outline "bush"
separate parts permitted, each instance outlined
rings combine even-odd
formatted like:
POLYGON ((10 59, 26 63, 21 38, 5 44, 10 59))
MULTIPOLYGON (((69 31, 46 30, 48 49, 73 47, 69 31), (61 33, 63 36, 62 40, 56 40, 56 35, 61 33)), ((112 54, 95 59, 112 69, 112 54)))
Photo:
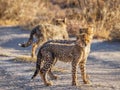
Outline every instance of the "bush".
POLYGON ((95 38, 115 39, 120 39, 120 31, 119 33, 120 27, 120 17, 119 19, 120 14, 119 9, 120 11, 119 0, 35 0, 0 0, 0 24, 3 25, 18 25, 23 26, 23 27, 28 29, 33 28, 36 24, 43 23, 51 23, 51 21, 53 18, 60 17, 66 17, 67 19, 68 31, 71 35, 76 33, 79 27, 87 26, 89 24, 93 24, 96 31, 95 36, 95 38))

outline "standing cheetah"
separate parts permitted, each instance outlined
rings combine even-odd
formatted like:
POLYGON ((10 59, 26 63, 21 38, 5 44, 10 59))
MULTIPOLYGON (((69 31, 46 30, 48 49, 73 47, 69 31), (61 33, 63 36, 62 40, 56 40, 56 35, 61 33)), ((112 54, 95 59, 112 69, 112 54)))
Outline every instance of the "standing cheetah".
POLYGON ((90 51, 90 48, 93 35, 93 29, 89 28, 87 30, 82 33, 80 33, 84 31, 80 30, 78 36, 77 34, 77 38, 74 42, 74 44, 71 44, 71 41, 63 40, 55 40, 57 41, 53 40, 49 41, 42 45, 40 49, 39 50, 37 57, 36 67, 36 71, 35 71, 33 76, 32 77, 33 80, 37 75, 39 72, 41 77, 41 79, 45 82, 43 83, 47 86, 51 85, 53 84, 49 81, 48 80, 46 76, 47 76, 48 73, 50 76, 51 77, 56 77, 51 71, 52 66, 55 64, 56 60, 59 60, 65 62, 71 62, 72 68, 72 85, 77 85, 77 66, 79 66, 81 71, 81 75, 84 83, 87 84, 91 83, 90 82, 87 76, 89 76, 86 73, 86 69, 85 67, 88 55, 90 51), (42 68, 41 65, 41 64, 44 59, 44 63, 42 68), (63 43, 64 42, 66 43, 63 43))
POLYGON ((68 39, 69 38, 68 33, 66 29, 67 25, 66 27, 66 19, 55 19, 54 22, 56 24, 42 24, 38 25, 34 28, 32 30, 30 34, 30 36, 27 42, 25 43, 20 44, 22 43, 18 44, 18 45, 22 47, 27 47, 31 45, 32 45, 32 49, 31 56, 33 57, 37 56, 35 55, 36 49, 37 49, 39 45, 41 45, 45 42, 49 40, 51 40, 55 39, 53 40, 58 39, 68 39), (34 43, 33 41, 34 35, 36 37, 36 41, 34 43))

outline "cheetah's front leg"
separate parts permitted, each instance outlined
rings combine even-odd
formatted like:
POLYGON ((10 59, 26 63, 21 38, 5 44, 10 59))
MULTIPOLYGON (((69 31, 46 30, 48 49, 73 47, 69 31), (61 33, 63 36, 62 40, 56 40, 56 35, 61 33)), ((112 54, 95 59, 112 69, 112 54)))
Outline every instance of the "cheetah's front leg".
POLYGON ((91 83, 89 79, 89 77, 86 73, 86 67, 85 69, 86 65, 85 67, 86 63, 84 62, 80 62, 79 66, 80 64, 81 75, 84 83, 86 84, 90 84, 91 83))
POLYGON ((72 84, 73 86, 77 86, 78 82, 77 84, 77 63, 73 61, 72 64, 72 84))

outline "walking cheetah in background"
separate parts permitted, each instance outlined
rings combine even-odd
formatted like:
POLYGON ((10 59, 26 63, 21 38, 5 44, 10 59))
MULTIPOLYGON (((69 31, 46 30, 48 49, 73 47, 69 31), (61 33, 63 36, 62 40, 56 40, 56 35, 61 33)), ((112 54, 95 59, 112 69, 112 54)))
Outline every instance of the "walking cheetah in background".
POLYGON ((69 38, 68 33, 66 29, 67 25, 66 27, 66 19, 54 19, 55 26, 54 24, 42 24, 38 25, 34 28, 32 30, 30 34, 30 36, 27 42, 25 43, 20 44, 22 43, 18 44, 18 45, 22 47, 27 47, 31 45, 32 45, 32 49, 31 54, 32 57, 35 57, 35 53, 37 48, 38 48, 38 46, 43 44, 45 42, 49 40, 51 40, 55 39, 53 40, 58 39, 68 39, 69 38), (36 41, 34 43, 33 41, 34 35, 36 37, 36 41))
POLYGON ((66 40, 52 40, 47 42, 40 47, 42 48, 40 48, 37 56, 36 69, 33 76, 32 77, 33 80, 37 75, 39 72, 41 77, 41 79, 45 82, 43 83, 47 86, 52 85, 52 82, 48 81, 47 76, 46 78, 47 74, 49 74, 51 78, 56 77, 51 71, 52 66, 56 63, 56 60, 59 60, 65 62, 71 62, 72 68, 72 85, 77 85, 77 66, 79 66, 81 71, 81 75, 84 83, 87 84, 91 83, 90 82, 88 78, 87 77, 86 71, 86 67, 85 67, 88 55, 90 51, 90 48, 93 35, 93 29, 89 28, 87 30, 86 28, 84 32, 80 29, 78 36, 77 34, 77 38, 74 42, 73 40, 74 44, 70 44, 72 43, 72 41, 66 40), (41 64, 43 60, 44 62, 43 67, 41 67, 41 64))

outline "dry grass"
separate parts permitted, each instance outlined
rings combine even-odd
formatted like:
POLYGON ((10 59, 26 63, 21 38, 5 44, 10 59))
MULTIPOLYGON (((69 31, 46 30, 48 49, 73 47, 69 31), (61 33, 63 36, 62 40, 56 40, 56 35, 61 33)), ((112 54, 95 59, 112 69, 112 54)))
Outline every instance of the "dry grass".
POLYGON ((26 62, 36 62, 36 58, 32 58, 31 56, 17 56, 19 57, 15 57, 14 60, 26 62))
POLYGON ((14 60, 17 61, 30 62, 36 62, 36 58, 32 58, 31 56, 26 56, 22 55, 18 56, 14 55, 13 56, 10 54, 0 54, 1 57, 10 57, 10 56, 14 57, 14 60))
POLYGON ((0 54, 0 56, 7 57, 9 57, 9 55, 5 54, 0 54))
POLYGON ((120 31, 119 33, 120 27, 120 17, 119 19, 120 13, 120 1, 118 0, 35 0, 37 1, 31 0, 6 0, 0 0, 0 25, 19 25, 24 27, 25 28, 30 29, 34 27, 34 25, 41 23, 51 23, 51 20, 56 17, 67 17, 68 32, 71 34, 72 34, 76 33, 79 27, 81 27, 85 26, 89 24, 93 24, 96 30, 95 36, 96 38, 115 39, 120 39, 120 31))
POLYGON ((95 32, 94 38, 99 39, 105 39, 110 40, 112 38, 109 37, 110 33, 110 31, 108 31, 104 29, 105 30, 99 30, 95 32))

